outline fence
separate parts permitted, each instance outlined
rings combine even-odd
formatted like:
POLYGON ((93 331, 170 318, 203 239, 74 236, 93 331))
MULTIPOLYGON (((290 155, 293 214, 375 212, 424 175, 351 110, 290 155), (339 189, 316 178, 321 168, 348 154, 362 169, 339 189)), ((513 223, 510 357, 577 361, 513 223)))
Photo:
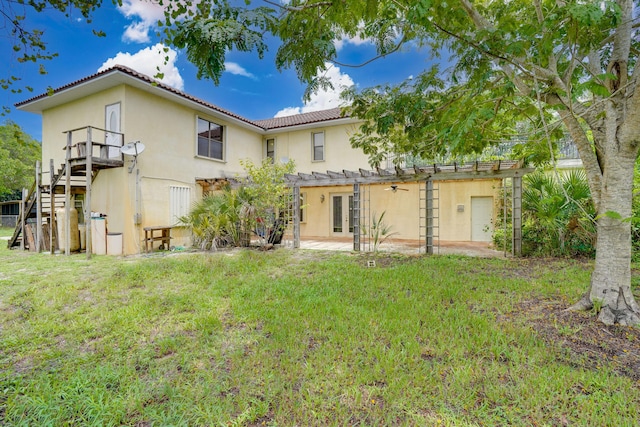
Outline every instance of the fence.
POLYGON ((0 215, 0 227, 2 227, 15 228, 17 224, 18 216, 19 215, 0 215))

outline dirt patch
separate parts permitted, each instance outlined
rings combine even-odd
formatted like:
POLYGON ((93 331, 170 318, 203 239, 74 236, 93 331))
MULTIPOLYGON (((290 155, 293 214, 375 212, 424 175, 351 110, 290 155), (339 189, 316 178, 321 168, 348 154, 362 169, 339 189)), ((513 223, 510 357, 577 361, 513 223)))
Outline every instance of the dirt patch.
POLYGON ((559 357, 572 366, 591 370, 598 369, 606 365, 610 367, 621 375, 628 377, 636 381, 640 381, 640 328, 615 325, 607 326, 597 321, 597 316, 591 312, 576 312, 567 310, 567 305, 555 300, 533 299, 520 304, 511 317, 525 319, 530 324, 532 329, 546 342, 553 346, 560 346, 568 351, 559 357))

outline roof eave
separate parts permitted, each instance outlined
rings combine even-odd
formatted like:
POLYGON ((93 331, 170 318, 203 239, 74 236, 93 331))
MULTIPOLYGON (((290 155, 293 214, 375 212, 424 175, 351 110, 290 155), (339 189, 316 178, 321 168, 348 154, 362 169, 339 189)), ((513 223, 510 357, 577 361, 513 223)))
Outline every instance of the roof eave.
POLYGON ((91 78, 57 90, 52 95, 44 94, 16 104, 17 110, 40 114, 44 111, 91 94, 117 86, 121 84, 125 84, 173 101, 179 104, 187 106, 201 113, 231 122, 259 133, 264 133, 264 128, 253 123, 247 119, 242 119, 213 108, 206 103, 182 92, 177 93, 169 90, 162 85, 142 79, 138 76, 129 74, 117 68, 113 68, 102 74, 97 75, 91 78))

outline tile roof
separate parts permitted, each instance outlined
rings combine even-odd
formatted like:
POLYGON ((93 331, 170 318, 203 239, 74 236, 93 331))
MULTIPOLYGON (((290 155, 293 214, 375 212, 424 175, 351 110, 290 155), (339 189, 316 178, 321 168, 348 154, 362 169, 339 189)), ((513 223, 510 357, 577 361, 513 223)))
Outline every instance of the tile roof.
POLYGON ((251 120, 169 86, 154 79, 148 76, 123 65, 116 65, 108 69, 88 76, 26 100, 15 104, 18 108, 49 97, 108 75, 114 73, 121 73, 180 97, 187 100, 194 102, 204 107, 218 112, 264 130, 275 129, 322 122, 345 118, 348 116, 342 116, 340 108, 335 108, 283 117, 273 118, 261 120, 251 120))
POLYGON ((347 117, 342 115, 340 107, 330 109, 288 116, 253 121, 259 126, 267 130, 270 129, 287 127, 308 124, 334 120, 347 117))
POLYGON ((252 121, 239 115, 176 89, 144 74, 122 65, 116 65, 108 69, 91 75, 57 88, 50 92, 47 92, 14 105, 17 107, 48 97, 83 84, 100 77, 116 72, 120 72, 127 75, 171 93, 199 104, 205 107, 219 112, 247 123, 255 126, 259 126, 252 121))

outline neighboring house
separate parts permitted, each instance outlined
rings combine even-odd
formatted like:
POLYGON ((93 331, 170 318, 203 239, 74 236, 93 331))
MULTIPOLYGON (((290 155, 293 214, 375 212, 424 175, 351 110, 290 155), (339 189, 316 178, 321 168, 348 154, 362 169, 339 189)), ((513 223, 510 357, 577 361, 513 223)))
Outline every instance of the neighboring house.
MULTIPOLYGON (((123 66, 117 66, 19 103, 17 109, 42 114, 42 157, 45 172, 52 163, 57 169, 68 160, 70 171, 81 171, 89 162, 92 182, 85 195, 82 182, 69 184, 66 191, 79 208, 90 202, 90 211, 106 214, 108 231, 122 233, 125 255, 144 251, 144 227, 178 224, 177 218, 187 213, 194 202, 223 181, 244 174, 239 161, 246 158, 257 164, 267 156, 277 161, 293 159, 300 176, 291 178, 291 184, 300 194, 299 234, 302 238, 351 236, 369 225, 364 217, 386 212, 385 219, 399 238, 412 239, 431 237, 454 241, 489 241, 503 179, 524 174, 514 163, 476 165, 463 170, 452 169, 450 174, 439 174, 443 169, 401 171, 395 176, 385 171, 370 172, 366 155, 350 146, 349 137, 357 130, 358 120, 341 116, 339 108, 267 120, 250 120, 165 85, 123 66), (136 157, 120 154, 119 146, 139 140, 146 149, 136 157), (86 143, 89 139, 93 143, 92 156, 86 156, 86 143), (428 187, 424 182, 435 177, 436 184, 428 187), (430 206, 424 206, 428 193, 430 206), (440 231, 432 234, 433 225, 440 231), (429 233, 420 230, 429 226, 429 233)), ((183 229, 172 229, 172 245, 188 245, 190 236, 183 229)), ((52 187, 62 192, 64 172, 51 171, 52 187)), ((45 189, 48 177, 41 184, 45 189)))

